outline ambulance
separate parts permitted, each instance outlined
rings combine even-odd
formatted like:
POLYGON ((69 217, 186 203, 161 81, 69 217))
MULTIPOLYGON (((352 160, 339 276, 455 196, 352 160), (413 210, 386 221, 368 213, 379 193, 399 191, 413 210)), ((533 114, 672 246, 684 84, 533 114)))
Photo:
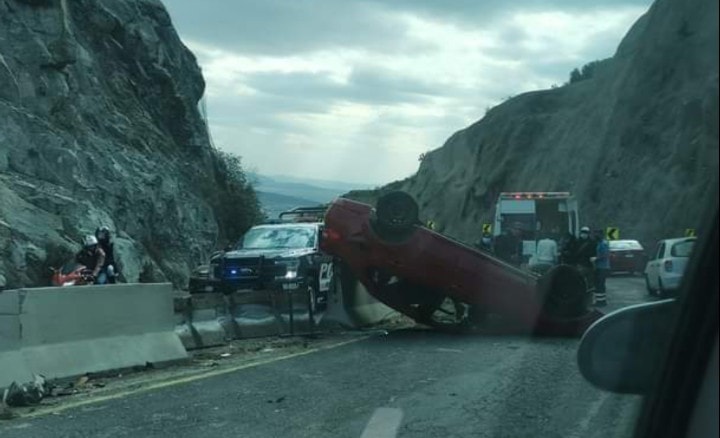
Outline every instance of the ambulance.
POLYGON ((495 208, 495 215, 493 227, 493 236, 500 236, 504 230, 517 226, 521 231, 521 238, 523 242, 523 256, 528 257, 535 254, 536 244, 543 233, 551 233, 557 241, 569 233, 577 237, 580 226, 578 211, 578 204, 576 198, 568 192, 504 192, 499 195, 495 208))

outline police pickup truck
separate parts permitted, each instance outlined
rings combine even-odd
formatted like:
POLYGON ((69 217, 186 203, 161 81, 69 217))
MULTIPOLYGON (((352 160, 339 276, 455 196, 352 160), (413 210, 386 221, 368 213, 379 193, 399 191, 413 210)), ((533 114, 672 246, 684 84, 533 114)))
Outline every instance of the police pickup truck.
POLYGON ((322 231, 322 218, 325 212, 325 206, 311 208, 297 208, 280 214, 280 219, 252 227, 246 232, 235 246, 212 256, 209 264, 198 267, 191 276, 189 287, 191 293, 216 292, 231 293, 244 290, 306 290, 311 298, 310 302, 320 311, 326 306, 332 278, 332 256, 323 253, 319 248, 319 241, 322 231))

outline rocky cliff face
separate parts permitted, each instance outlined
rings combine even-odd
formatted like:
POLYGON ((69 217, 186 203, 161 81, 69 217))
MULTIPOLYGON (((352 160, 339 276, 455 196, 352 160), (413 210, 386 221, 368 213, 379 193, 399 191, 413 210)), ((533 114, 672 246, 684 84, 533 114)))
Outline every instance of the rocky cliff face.
MULTIPOLYGON (((456 133, 441 148, 429 153, 415 176, 383 188, 408 190, 420 202, 422 215, 432 219, 447 233, 461 239, 477 239, 480 223, 489 221, 498 193, 502 191, 571 191, 579 197, 582 220, 594 227, 618 226, 625 237, 650 241, 662 237, 682 235, 683 229, 697 226, 704 210, 711 203, 717 204, 718 146, 718 2, 714 0, 657 0, 648 13, 637 22, 624 39, 614 57, 601 63, 592 78, 556 89, 523 94, 490 110, 482 120, 456 133)), ((370 201, 378 193, 354 192, 350 196, 370 201)))
MULTIPOLYGON (((221 161, 209 142, 207 131, 196 105, 204 92, 204 81, 193 55, 182 45, 160 0, 8 0, 0 2, 0 273, 4 273, 10 286, 37 285, 48 281, 48 267, 62 263, 77 247, 82 235, 92 233, 98 225, 107 224, 117 233, 116 245, 127 280, 171 280, 182 285, 190 267, 209 251, 223 231, 223 221, 217 221, 219 207, 230 200, 226 185, 217 183, 223 179, 221 161)), ((247 205, 250 218, 256 205, 247 205)))

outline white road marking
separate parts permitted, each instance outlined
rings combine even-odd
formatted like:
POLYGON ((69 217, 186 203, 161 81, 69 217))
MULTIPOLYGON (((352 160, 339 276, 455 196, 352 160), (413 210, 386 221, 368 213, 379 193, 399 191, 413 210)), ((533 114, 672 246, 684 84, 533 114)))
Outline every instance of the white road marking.
POLYGON ((444 348, 436 348, 436 351, 441 352, 459 353, 463 353, 463 350, 458 349, 444 348))
POLYGON ((384 408, 377 408, 370 419, 363 432, 360 438, 395 438, 402 420, 403 414, 401 409, 382 407, 384 408))

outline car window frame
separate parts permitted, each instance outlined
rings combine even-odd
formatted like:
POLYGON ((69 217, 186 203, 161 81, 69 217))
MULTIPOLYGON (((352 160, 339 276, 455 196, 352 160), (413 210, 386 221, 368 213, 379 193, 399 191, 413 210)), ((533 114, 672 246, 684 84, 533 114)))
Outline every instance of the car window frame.
POLYGON ((666 241, 660 241, 657 247, 657 251, 655 255, 654 260, 662 260, 665 254, 666 241))
POLYGON ((718 212, 717 201, 714 205, 714 213, 705 216, 711 218, 700 229, 708 232, 696 240, 681 287, 681 293, 677 301, 677 317, 671 322, 674 326, 673 334, 652 391, 646 396, 637 421, 634 436, 638 438, 669 438, 686 437, 705 376, 708 364, 711 359, 718 332, 718 212))

